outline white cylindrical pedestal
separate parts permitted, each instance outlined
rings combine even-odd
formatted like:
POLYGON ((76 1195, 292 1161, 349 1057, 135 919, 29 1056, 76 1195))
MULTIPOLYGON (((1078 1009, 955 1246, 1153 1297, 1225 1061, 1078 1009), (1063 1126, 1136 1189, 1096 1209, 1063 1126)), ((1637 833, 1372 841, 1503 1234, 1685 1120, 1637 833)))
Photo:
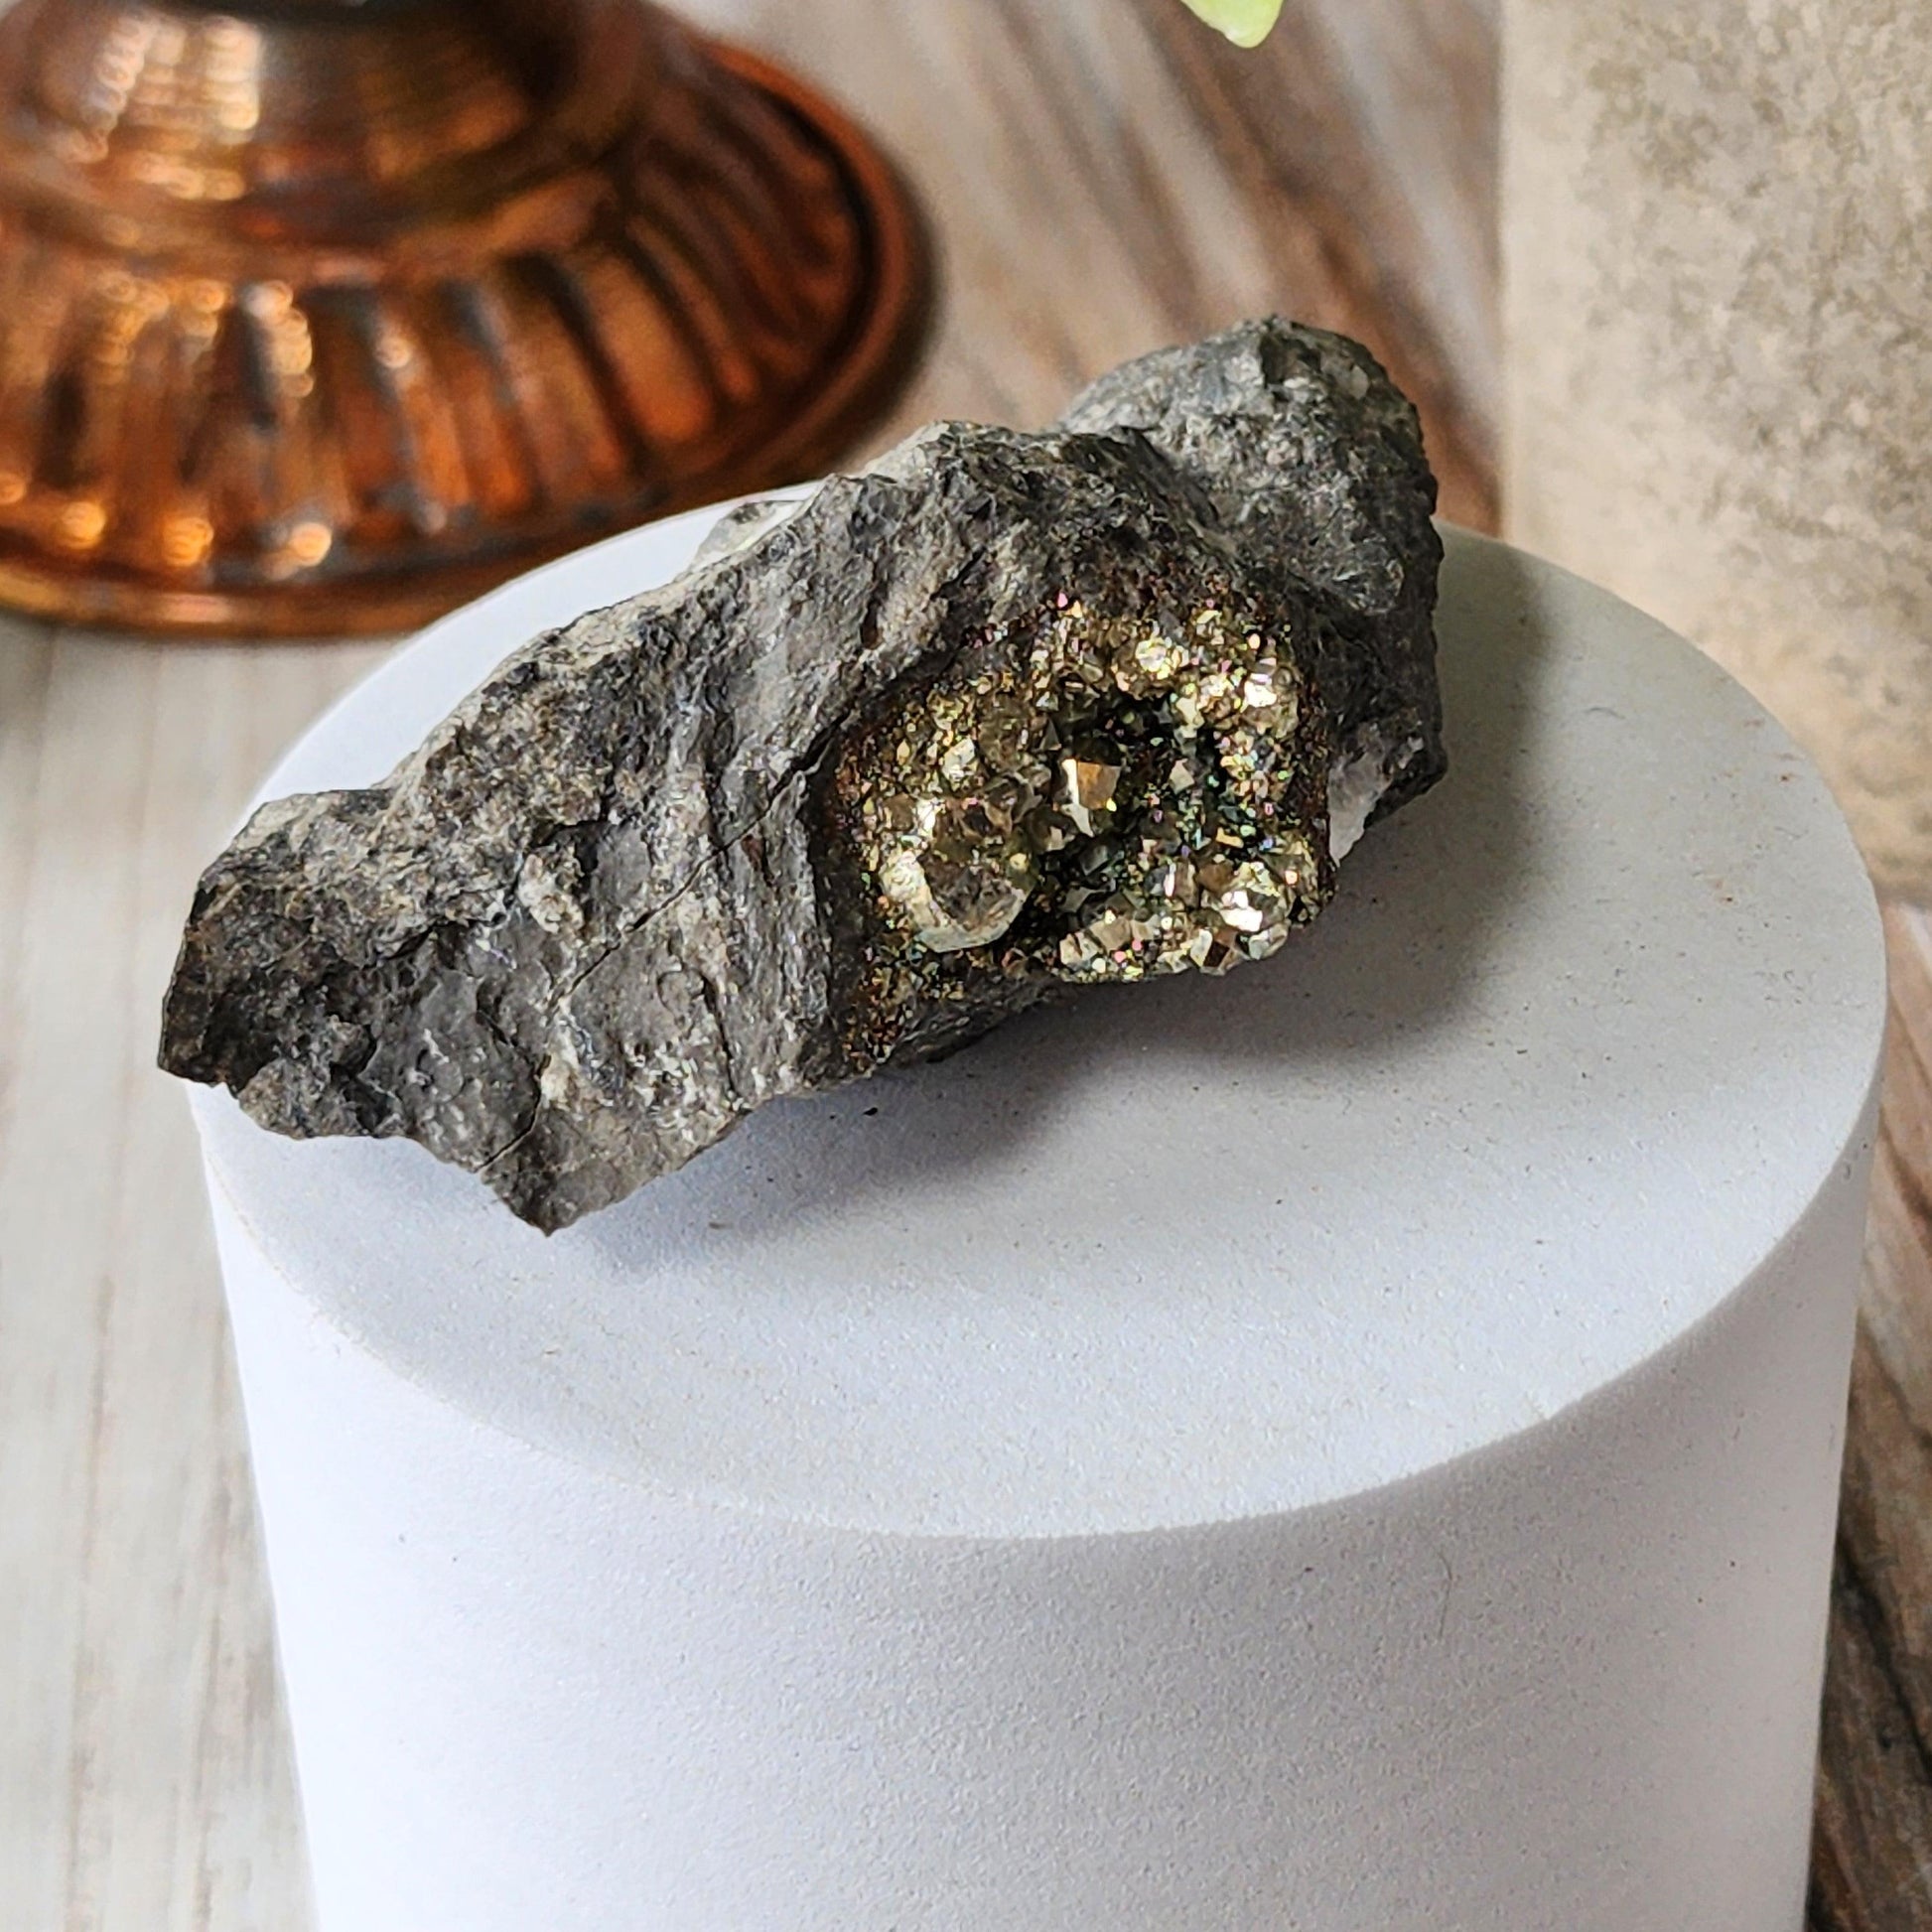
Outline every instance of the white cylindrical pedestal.
MULTIPOLYGON (((198 1096, 241 1365, 324 1932, 1797 1932, 1831 1539, 1882 992, 1877 920, 1852 844, 1816 777, 1747 697, 1705 659, 1609 597, 1493 544, 1452 538, 1441 625, 1452 776, 1349 857, 1339 901, 1282 957, 1231 976, 1081 996, 940 1063, 765 1113, 684 1172, 548 1242, 410 1145, 277 1141, 219 1097, 198 1096)), ((366 781, 528 630, 666 574, 697 540, 688 518, 568 561, 441 626, 325 721, 275 777, 277 788, 366 781)))
POLYGON ((1506 501, 1512 537, 1616 589, 1711 650, 1783 718, 1831 778, 1882 885, 1932 901, 1932 125, 1924 106, 1932 66, 1932 9, 1894 0, 1504 0, 1503 184, 1506 501))

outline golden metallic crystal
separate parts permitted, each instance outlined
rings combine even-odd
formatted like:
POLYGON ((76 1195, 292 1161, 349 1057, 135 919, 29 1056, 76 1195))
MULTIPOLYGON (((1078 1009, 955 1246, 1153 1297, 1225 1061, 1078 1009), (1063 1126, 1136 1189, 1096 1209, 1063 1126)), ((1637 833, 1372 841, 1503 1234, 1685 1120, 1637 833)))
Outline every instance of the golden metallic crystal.
POLYGON ((1327 727, 1281 624, 1213 600, 1175 611, 1112 613, 1063 597, 1025 645, 992 640, 967 669, 925 692, 894 719, 891 755, 849 762, 841 788, 882 934, 874 993, 891 1005, 944 983, 941 959, 966 952, 1008 974, 1043 971, 1068 982, 1129 981, 1191 969, 1215 973, 1274 952, 1323 905, 1333 887, 1326 824, 1327 727))

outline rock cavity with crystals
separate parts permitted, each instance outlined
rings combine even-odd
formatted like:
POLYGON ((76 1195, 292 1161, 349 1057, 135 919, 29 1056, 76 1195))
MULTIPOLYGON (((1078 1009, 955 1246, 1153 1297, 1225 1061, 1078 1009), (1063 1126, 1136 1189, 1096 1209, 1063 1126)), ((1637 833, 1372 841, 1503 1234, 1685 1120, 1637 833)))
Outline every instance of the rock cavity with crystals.
POLYGON ((1441 552, 1416 414, 1364 349, 1336 336, 1270 319, 1115 370, 1042 434, 941 423, 855 475, 730 514, 680 578, 517 649, 382 785, 266 804, 202 879, 165 1008, 161 1064, 184 1077, 228 1086, 254 1120, 287 1134, 404 1136, 480 1175, 522 1219, 555 1230, 682 1165, 760 1105, 955 1047, 1057 988, 1228 968, 1275 953, 1333 894, 1336 862, 1370 822, 1428 787, 1444 770, 1432 618, 1441 552))

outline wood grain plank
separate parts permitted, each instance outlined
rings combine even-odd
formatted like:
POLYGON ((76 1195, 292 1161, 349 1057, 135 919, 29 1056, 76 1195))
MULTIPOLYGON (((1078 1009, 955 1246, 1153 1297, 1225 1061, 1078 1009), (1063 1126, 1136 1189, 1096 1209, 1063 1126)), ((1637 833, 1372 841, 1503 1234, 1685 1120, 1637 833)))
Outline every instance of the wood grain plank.
POLYGON ((1354 224, 1367 233, 1386 279, 1399 288, 1404 311, 1415 317, 1446 370, 1474 460, 1486 471, 1495 465, 1500 414, 1501 330, 1498 312, 1499 246, 1496 218, 1499 9, 1495 0, 1311 0, 1310 8, 1333 53, 1331 69, 1345 90, 1365 169, 1373 171, 1379 188, 1373 215, 1354 224))
POLYGON ((16 676, 0 740, 10 929, 18 934, 0 1003, 9 1066, 0 1171, 0 1924, 53 1928, 302 1927, 308 1909, 227 1337, 182 1096, 151 1066, 155 1017, 193 878, 277 747, 370 661, 367 651, 167 651, 69 636, 39 639, 15 626, 8 645, 45 659, 45 678, 16 676))
POLYGON ((1226 167, 1268 228, 1286 288, 1278 305, 1306 320, 1357 336, 1376 352, 1421 410, 1446 516, 1492 531, 1499 515, 1493 469, 1496 335, 1493 138, 1461 143, 1462 118, 1441 116, 1435 104, 1459 100, 1468 126, 1493 128, 1494 22, 1484 7, 1448 0, 1403 0, 1362 10, 1357 0, 1291 10, 1265 48, 1249 56, 1196 34, 1164 0, 1138 0, 1218 138, 1226 167), (1451 276, 1436 253, 1442 235, 1462 252, 1451 276), (1430 184, 1429 210, 1407 198, 1405 180, 1430 184), (1358 119, 1355 106, 1366 91, 1375 100, 1375 120, 1358 119))
POLYGON ((1823 1714, 1811 1917, 1812 1932, 1932 1932, 1932 917, 1920 910, 1892 906, 1886 918, 1893 1000, 1868 1234, 1862 1315, 1855 1357, 1823 1714))
MULTIPOLYGON (((69 1351, 44 1352, 47 1340, 24 1245, 9 1231, 0 1233, 0 1865, 26 1925, 57 1925, 66 1913, 67 1873, 56 1794, 69 1778, 78 1749, 64 1689, 71 1674, 69 1640, 77 1623, 78 1548, 70 1530, 70 1505, 84 1468, 84 1443, 94 1404, 84 1351, 78 1374, 69 1351)), ((47 636, 27 631, 0 658, 0 1212, 4 1212, 9 1150, 33 1130, 26 1028, 33 1005, 25 981, 26 917, 43 860, 31 828, 37 823, 47 758, 39 721, 48 706, 54 652, 47 636)))
POLYGON ((1321 0, 1292 9, 1262 51, 1239 54, 1171 0, 933 0, 888 9, 871 0, 816 0, 809 8, 752 0, 699 0, 684 11, 789 61, 859 107, 922 194, 940 244, 943 302, 927 364, 879 440, 940 414, 1032 424, 1050 419, 1080 384, 1126 357, 1272 309, 1350 332, 1369 342, 1421 406, 1449 516, 1493 529, 1495 20, 1490 0, 1321 0))

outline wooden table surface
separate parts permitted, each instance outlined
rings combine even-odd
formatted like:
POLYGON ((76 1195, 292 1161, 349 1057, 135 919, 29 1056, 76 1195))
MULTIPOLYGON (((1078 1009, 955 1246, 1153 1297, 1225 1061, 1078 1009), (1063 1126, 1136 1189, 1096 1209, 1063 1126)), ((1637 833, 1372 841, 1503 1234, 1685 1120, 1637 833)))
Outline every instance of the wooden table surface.
MULTIPOLYGON (((158 1002, 194 877, 278 750, 380 653, 368 646, 150 647, 0 619, 0 1932, 301 1932, 310 1917, 229 1344, 184 1102, 151 1065, 158 1002)), ((1449 515, 1494 524, 1493 20, 1489 0, 1295 0, 1274 43, 1239 57, 1163 0, 707 0, 686 11, 789 59, 856 106, 898 154, 922 194, 941 246, 943 297, 927 362, 881 437, 940 413, 1032 424, 1053 415, 1078 382, 1129 354, 1273 308, 1369 340, 1423 406, 1449 515)), ((1816 1932, 1898 1932, 1932 1925, 1932 923, 1894 912, 1897 1014, 1857 1382, 1824 1737, 1816 1932)))

